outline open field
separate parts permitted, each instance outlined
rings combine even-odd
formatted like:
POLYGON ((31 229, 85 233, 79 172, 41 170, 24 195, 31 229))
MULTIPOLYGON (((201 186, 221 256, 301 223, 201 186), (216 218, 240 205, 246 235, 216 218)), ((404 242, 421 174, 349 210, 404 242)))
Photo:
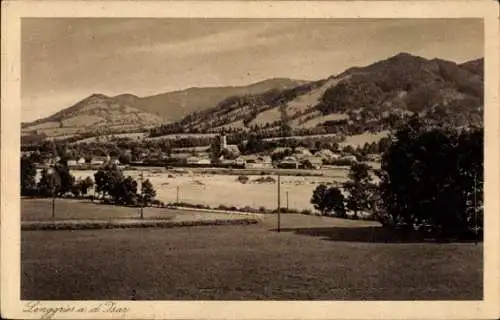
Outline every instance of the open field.
POLYGON ((482 299, 482 245, 463 243, 446 244, 398 242, 373 222, 342 220, 332 218, 298 215, 284 215, 282 221, 283 232, 275 232, 276 216, 266 216, 261 224, 242 226, 218 226, 164 229, 97 230, 89 231, 23 231, 21 247, 22 267, 21 300, 55 300, 240 300, 244 299, 309 300, 478 300, 482 299))
POLYGON ((145 137, 147 133, 145 132, 137 132, 135 133, 121 133, 105 135, 100 135, 97 140, 97 137, 91 137, 82 139, 74 142, 74 144, 95 142, 98 140, 101 142, 111 141, 113 137, 114 138, 127 138, 136 140, 140 140, 144 138, 145 137))
POLYGON ((156 137, 144 137, 144 140, 173 140, 185 138, 212 138, 217 136, 219 134, 215 133, 185 133, 181 134, 172 134, 164 135, 156 137))
POLYGON ((380 131, 382 132, 372 133, 365 133, 357 135, 347 136, 345 141, 341 142, 340 144, 341 148, 349 145, 353 147, 362 147, 366 143, 371 143, 380 141, 383 138, 387 137, 390 133, 387 131, 380 131))
MULTIPOLYGON (((221 205, 242 207, 249 206, 257 209, 261 207, 268 209, 273 209, 277 207, 277 183, 260 183, 255 180, 270 177, 276 181, 278 170, 281 175, 281 203, 283 207, 287 207, 287 195, 289 209, 306 210, 313 210, 310 200, 314 188, 321 183, 338 185, 347 180, 348 168, 344 167, 328 168, 317 170, 287 169, 232 169, 210 168, 196 168, 168 170, 160 167, 139 167, 134 170, 125 170, 124 174, 139 180, 140 170, 144 171, 144 179, 150 179, 157 193, 157 199, 166 203, 176 201, 217 207, 221 205), (249 183, 243 184, 237 180, 239 175, 247 175, 250 179, 249 183), (180 193, 177 200, 177 189, 180 193)), ((77 178, 94 177, 95 170, 72 170, 72 174, 77 178)), ((41 178, 39 173, 37 179, 41 178)), ((91 195, 93 190, 89 189, 91 195)))
MULTIPOLYGON (((111 205, 104 205, 97 202, 93 203, 86 200, 77 200, 59 199, 55 198, 55 212, 57 220, 62 220, 83 219, 90 220, 97 219, 101 220, 118 219, 124 219, 139 218, 139 209, 130 207, 119 207, 111 205)), ((50 220, 52 212, 52 199, 23 199, 21 202, 21 221, 35 221, 50 220)), ((174 214, 166 209, 150 208, 144 208, 144 218, 165 219, 173 218, 174 214)))
MULTIPOLYGON (((127 220, 140 219, 140 208, 135 208, 101 204, 97 202, 91 202, 87 200, 55 199, 55 215, 57 221, 74 220, 90 221, 93 220, 115 220, 120 219, 127 220)), ((190 221, 193 220, 212 220, 223 219, 227 220, 244 218, 244 215, 231 213, 202 212, 198 211, 169 209, 165 208, 156 208, 149 207, 143 208, 144 220, 150 220, 190 221)), ((21 220, 26 222, 35 221, 48 221, 52 220, 52 199, 22 199, 21 204, 21 220)))
MULTIPOLYGON (((187 169, 182 172, 167 171, 161 168, 144 170, 144 178, 151 181, 157 192, 156 198, 166 203, 177 201, 177 190, 179 190, 179 201, 194 204, 201 204, 216 207, 220 205, 243 207, 248 206, 255 208, 264 207, 268 209, 273 209, 277 207, 277 183, 256 183, 255 180, 264 177, 271 177, 277 179, 277 175, 248 175, 250 182, 245 184, 237 181, 237 175, 231 174, 213 174, 187 169)), ((281 205, 285 208, 288 193, 288 208, 302 210, 306 209, 313 210, 310 200, 314 188, 321 183, 344 182, 347 178, 347 169, 329 171, 328 176, 281 176, 281 205)), ((76 170, 71 173, 78 178, 93 177, 95 171, 89 170, 76 170)), ((124 172, 135 179, 139 179, 140 171, 132 170, 124 172)), ((238 171, 241 175, 247 173, 238 171)), ((259 169, 255 172, 264 171, 259 169)))

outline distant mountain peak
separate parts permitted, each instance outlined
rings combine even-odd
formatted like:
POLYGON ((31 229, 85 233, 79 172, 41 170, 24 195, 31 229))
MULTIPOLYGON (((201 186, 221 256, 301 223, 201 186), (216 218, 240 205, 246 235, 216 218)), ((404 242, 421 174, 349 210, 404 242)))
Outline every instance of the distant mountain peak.
POLYGON ((405 52, 401 52, 385 60, 386 61, 396 61, 400 62, 415 61, 428 61, 428 59, 422 57, 417 55, 412 54, 405 52))
POLYGON ((123 94, 122 94, 112 97, 115 98, 139 98, 139 97, 133 94, 125 93, 123 94))
POLYGON ((393 56, 395 58, 408 57, 412 57, 421 58, 421 57, 411 54, 407 52, 401 52, 393 56))
POLYGON ((94 93, 92 94, 85 99, 83 100, 94 99, 107 99, 111 98, 103 94, 99 93, 94 93))

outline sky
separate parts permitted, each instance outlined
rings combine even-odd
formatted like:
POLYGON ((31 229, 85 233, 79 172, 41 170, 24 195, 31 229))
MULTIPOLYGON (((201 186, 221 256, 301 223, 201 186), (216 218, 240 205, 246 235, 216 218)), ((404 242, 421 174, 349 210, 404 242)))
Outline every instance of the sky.
POLYGON ((94 93, 102 93, 110 96, 126 93, 145 96, 194 87, 244 85, 271 78, 282 77, 306 80, 316 80, 340 73, 353 66, 365 66, 403 51, 427 58, 439 58, 460 62, 483 57, 484 39, 482 19, 368 19, 236 20, 227 19, 95 18, 24 18, 22 22, 21 41, 21 89, 22 121, 32 121, 68 107, 94 93))

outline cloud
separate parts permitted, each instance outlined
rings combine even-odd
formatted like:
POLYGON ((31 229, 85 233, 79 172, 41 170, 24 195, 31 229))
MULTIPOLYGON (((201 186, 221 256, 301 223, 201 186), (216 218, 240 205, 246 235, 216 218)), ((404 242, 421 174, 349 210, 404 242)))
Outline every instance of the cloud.
POLYGON ((258 24, 242 29, 229 29, 206 35, 202 37, 176 41, 170 41, 168 38, 161 42, 153 43, 149 45, 137 45, 124 50, 126 53, 139 54, 155 54, 179 57, 201 56, 209 54, 217 54, 240 51, 258 46, 275 46, 278 38, 277 33, 272 36, 263 34, 271 29, 276 32, 279 32, 281 26, 258 25, 258 24))
POLYGON ((154 19, 113 19, 105 18, 31 19, 22 20, 22 102, 23 114, 31 115, 51 113, 94 92, 109 94, 130 93, 140 96, 198 86, 239 85, 274 77, 287 77, 299 79, 320 79, 343 71, 352 66, 363 66, 405 50, 429 58, 438 57, 459 61, 472 59, 483 55, 483 28, 480 20, 438 19, 361 20, 357 19, 309 20, 154 19))

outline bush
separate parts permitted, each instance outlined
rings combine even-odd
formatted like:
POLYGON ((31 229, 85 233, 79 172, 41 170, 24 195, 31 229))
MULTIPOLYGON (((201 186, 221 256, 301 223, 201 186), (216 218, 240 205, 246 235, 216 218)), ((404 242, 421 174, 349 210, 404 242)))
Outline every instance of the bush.
POLYGON ((273 177, 269 176, 265 177, 260 177, 254 180, 253 181, 253 182, 258 183, 276 183, 276 181, 273 177))
POLYGON ((319 211, 323 215, 330 215, 333 211, 333 215, 340 217, 346 217, 346 212, 344 202, 344 197, 341 191, 336 187, 328 187, 324 184, 320 184, 314 189, 312 197, 310 201, 314 206, 315 209, 319 211))
POLYGON ((367 214, 369 215, 362 215, 360 218, 361 220, 374 221, 376 220, 376 215, 372 214, 367 214))
POLYGON ((249 181, 249 177, 245 175, 242 175, 238 176, 237 180, 241 183, 245 184, 249 181))
MULTIPOLYGON (((201 204, 194 204, 183 202, 175 202, 173 203, 169 203, 165 206, 168 207, 180 207, 198 209, 212 209, 210 206, 201 204)), ((162 206, 164 206, 166 205, 162 202, 161 201, 162 206)))
POLYGON ((341 166, 350 166, 354 164, 355 162, 354 160, 344 159, 333 159, 329 161, 326 162, 330 165, 341 166))
POLYGON ((302 214, 307 215, 311 215, 313 212, 312 211, 308 209, 305 209, 301 211, 302 214))
POLYGON ((246 207, 240 208, 240 211, 251 213, 257 213, 260 211, 257 209, 253 208, 249 206, 244 206, 246 207))
MULTIPOLYGON (((290 213, 290 209, 288 209, 285 207, 281 207, 280 209, 280 213, 290 213)), ((274 209, 270 212, 272 213, 276 213, 279 211, 276 209, 274 209)))

